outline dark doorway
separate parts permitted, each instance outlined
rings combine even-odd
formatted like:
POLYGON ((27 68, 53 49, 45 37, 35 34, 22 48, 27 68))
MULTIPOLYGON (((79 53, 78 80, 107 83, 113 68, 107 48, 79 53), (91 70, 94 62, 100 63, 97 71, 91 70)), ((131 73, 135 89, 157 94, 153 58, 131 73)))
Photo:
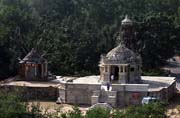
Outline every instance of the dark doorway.
POLYGON ((38 69, 37 74, 38 72, 37 76, 38 74, 38 78, 41 78, 42 69, 41 64, 38 64, 38 69))
POLYGON ((114 80, 118 80, 119 78, 119 69, 116 65, 114 69, 114 80))

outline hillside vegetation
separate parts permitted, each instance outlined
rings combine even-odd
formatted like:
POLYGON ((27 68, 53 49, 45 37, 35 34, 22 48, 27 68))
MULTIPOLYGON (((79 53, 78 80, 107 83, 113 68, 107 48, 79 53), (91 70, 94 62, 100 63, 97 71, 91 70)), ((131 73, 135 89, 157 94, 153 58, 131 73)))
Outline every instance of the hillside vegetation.
POLYGON ((143 70, 148 72, 150 70, 159 68, 165 64, 165 60, 178 53, 180 46, 180 1, 178 0, 0 0, 0 78, 5 78, 16 74, 18 66, 18 59, 21 59, 34 47, 38 48, 45 56, 49 61, 49 69, 54 73, 60 75, 82 75, 99 74, 98 65, 101 53, 106 53, 111 49, 119 44, 120 41, 116 40, 119 32, 121 21, 127 13, 135 23, 136 37, 135 41, 137 44, 137 48, 143 59, 143 70))

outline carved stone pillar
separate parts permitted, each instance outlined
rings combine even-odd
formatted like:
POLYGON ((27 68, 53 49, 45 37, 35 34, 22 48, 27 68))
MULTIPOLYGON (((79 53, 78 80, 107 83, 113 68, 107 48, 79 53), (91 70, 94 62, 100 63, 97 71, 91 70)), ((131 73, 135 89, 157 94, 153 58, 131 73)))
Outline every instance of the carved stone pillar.
POLYGON ((103 81, 104 79, 104 71, 105 71, 104 67, 101 66, 100 69, 100 80, 103 81))
POLYGON ((123 64, 123 73, 125 73, 125 66, 123 64))
POLYGON ((108 65, 107 68, 109 75, 110 73, 110 71, 111 67, 112 66, 108 65))

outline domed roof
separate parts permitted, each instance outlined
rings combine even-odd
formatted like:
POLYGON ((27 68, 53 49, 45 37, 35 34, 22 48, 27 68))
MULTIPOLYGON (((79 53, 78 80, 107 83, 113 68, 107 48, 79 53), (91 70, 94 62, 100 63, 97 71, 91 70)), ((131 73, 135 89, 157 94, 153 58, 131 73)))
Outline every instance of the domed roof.
POLYGON ((121 64, 126 64, 131 63, 129 64, 140 62, 141 60, 141 58, 134 53, 134 52, 127 48, 126 48, 124 44, 120 44, 122 45, 119 45, 110 51, 105 57, 106 62, 104 63, 114 64, 112 63, 121 64))
MULTIPOLYGON (((139 55, 132 51, 133 49, 129 44, 130 41, 131 43, 131 39, 125 35, 120 38, 122 38, 121 41, 120 45, 119 45, 113 49, 106 55, 104 56, 103 54, 101 57, 100 65, 109 64, 133 64, 131 65, 141 64, 141 59, 140 55, 139 55)), ((126 16, 124 20, 122 20, 122 22, 121 27, 125 28, 127 26, 132 26, 133 24, 132 20, 129 19, 127 15, 126 16)), ((129 35, 128 33, 130 32, 124 32, 127 33, 129 35)), ((132 27, 128 27, 126 28, 130 28, 132 27)), ((122 35, 124 34, 122 33, 121 33, 122 35)), ((124 30, 123 28, 122 30, 124 30)), ((132 34, 133 36, 133 33, 132 34)))

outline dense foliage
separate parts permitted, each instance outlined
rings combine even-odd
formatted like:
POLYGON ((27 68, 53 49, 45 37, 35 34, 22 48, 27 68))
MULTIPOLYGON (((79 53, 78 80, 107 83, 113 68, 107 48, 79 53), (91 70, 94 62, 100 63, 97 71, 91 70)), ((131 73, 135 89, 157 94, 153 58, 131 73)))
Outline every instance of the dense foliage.
POLYGON ((154 103, 141 106, 135 106, 127 107, 129 108, 123 110, 115 109, 111 111, 107 109, 101 108, 97 108, 89 109, 86 113, 82 113, 79 109, 78 107, 73 107, 73 109, 67 112, 62 111, 64 110, 60 107, 56 109, 53 110, 56 110, 52 112, 52 109, 48 111, 48 109, 42 109, 41 105, 38 103, 31 103, 26 102, 26 99, 22 96, 21 92, 17 89, 17 91, 13 92, 1 91, 0 94, 0 118, 165 118, 166 116, 166 108, 164 104, 160 103, 154 103))
POLYGON ((114 109, 111 111, 107 109, 98 107, 97 108, 89 109, 83 116, 83 113, 76 107, 73 108, 73 110, 65 113, 60 112, 60 113, 61 114, 53 116, 56 118, 166 118, 166 108, 164 103, 150 103, 152 104, 148 104, 141 106, 132 106, 125 109, 124 110, 114 109))
POLYGON ((73 74, 76 75, 98 74, 98 64, 101 53, 106 53, 120 42, 116 40, 119 33, 120 24, 126 13, 129 14, 136 23, 135 27, 137 40, 136 41, 138 50, 143 59, 143 69, 147 70, 161 67, 168 58, 172 57, 175 53, 179 53, 180 41, 178 40, 180 37, 179 28, 180 20, 180 0, 0 0, 0 74, 0 78, 4 78, 8 76, 16 74, 18 63, 18 58, 22 58, 34 47, 39 48, 49 61, 50 70, 56 74, 67 75, 73 74))
POLYGON ((0 93, 0 118, 32 118, 38 116, 42 116, 40 106, 37 104, 33 104, 31 105, 27 103, 29 102, 26 102, 26 100, 22 95, 19 89, 17 89, 12 92, 7 92, 6 88, 5 90, 1 90, 0 93))

